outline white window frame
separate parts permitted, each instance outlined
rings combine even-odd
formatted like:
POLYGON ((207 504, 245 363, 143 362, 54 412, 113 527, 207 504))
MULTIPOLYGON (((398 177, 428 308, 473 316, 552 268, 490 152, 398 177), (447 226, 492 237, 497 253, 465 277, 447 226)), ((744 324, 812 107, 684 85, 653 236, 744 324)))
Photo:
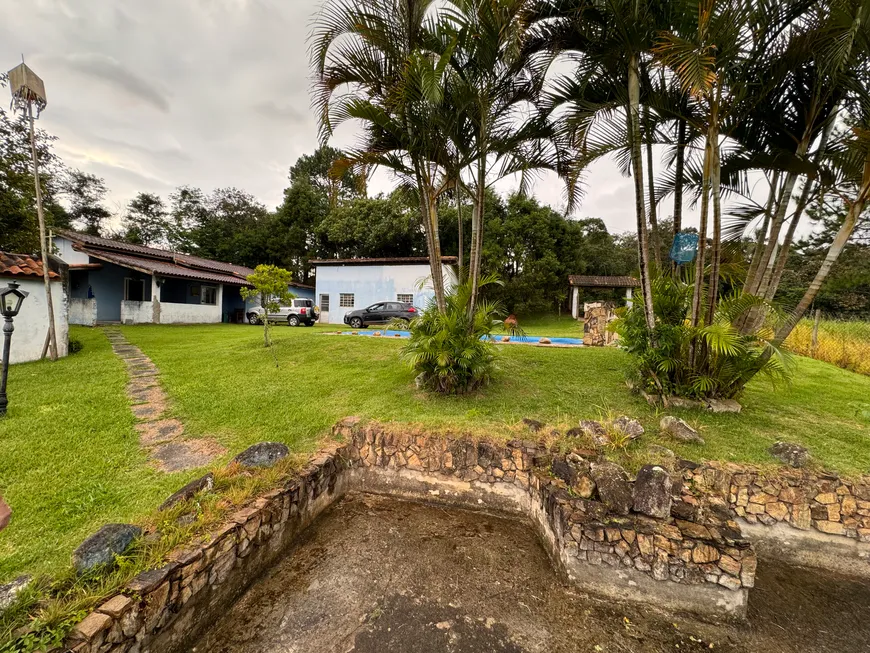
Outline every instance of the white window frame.
POLYGON ((125 277, 124 290, 124 301, 144 301, 145 291, 145 283, 144 279, 135 279, 131 277, 125 277), (140 282, 142 289, 141 295, 142 299, 140 300, 130 300, 129 298, 130 296, 129 289, 133 282, 140 282))
POLYGON ((201 300, 201 304, 215 306, 213 305, 217 305, 217 290, 218 290, 216 286, 202 285, 200 293, 201 300), (213 301, 208 301, 207 299, 210 293, 212 294, 213 301))
POLYGON ((339 308, 355 308, 355 293, 339 293, 339 308))
POLYGON ((397 293, 397 300, 399 303, 412 304, 414 303, 414 295, 410 293, 397 293))
POLYGON ((330 294, 326 293, 320 293, 320 308, 322 312, 328 312, 330 308, 331 301, 330 300, 330 294))

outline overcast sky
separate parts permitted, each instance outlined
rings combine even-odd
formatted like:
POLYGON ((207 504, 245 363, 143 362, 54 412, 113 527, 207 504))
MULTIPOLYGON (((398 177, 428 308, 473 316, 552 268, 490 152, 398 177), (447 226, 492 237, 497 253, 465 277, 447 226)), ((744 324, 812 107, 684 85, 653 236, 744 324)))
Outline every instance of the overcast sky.
MULTIPOLYGON (((186 184, 209 190, 230 185, 247 190, 271 208, 280 203, 289 167, 301 154, 312 152, 318 145, 315 118, 310 106, 306 37, 321 0, 0 0, 0 66, 7 70, 20 63, 21 54, 46 84, 48 105, 39 125, 59 137, 56 149, 68 165, 104 177, 111 192, 110 208, 117 212, 140 190, 167 196, 175 186, 186 184)), ((587 194, 576 215, 603 218, 612 232, 634 229, 633 185, 609 161, 598 164, 587 176, 587 194)), ((563 206, 561 185, 556 178, 544 178, 534 186, 536 197, 560 210, 563 206)), ((379 173, 370 185, 370 193, 389 190, 391 178, 379 173)), ((346 129, 333 144, 340 147, 353 141, 353 133, 346 129)), ((661 216, 671 215, 670 203, 660 209, 661 216)))

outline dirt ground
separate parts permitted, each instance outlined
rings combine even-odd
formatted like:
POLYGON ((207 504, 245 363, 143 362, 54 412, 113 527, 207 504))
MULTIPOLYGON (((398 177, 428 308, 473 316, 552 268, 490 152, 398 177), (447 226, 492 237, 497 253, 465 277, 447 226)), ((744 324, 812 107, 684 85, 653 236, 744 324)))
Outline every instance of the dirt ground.
POLYGON ((400 653, 532 653, 720 651, 728 653, 844 653, 870 651, 870 583, 760 560, 756 589, 751 592, 748 622, 738 625, 714 625, 644 607, 618 604, 586 595, 561 583, 530 525, 496 516, 356 494, 337 503, 306 534, 303 540, 274 567, 218 622, 212 625, 194 650, 200 653, 302 653, 311 652, 400 653))

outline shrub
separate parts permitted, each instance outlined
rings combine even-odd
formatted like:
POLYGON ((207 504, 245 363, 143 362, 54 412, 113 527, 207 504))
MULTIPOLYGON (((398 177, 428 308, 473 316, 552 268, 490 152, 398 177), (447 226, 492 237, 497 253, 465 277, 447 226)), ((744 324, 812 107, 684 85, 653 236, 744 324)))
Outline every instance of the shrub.
POLYGON ((732 398, 739 396, 750 379, 758 373, 775 380, 788 378, 791 360, 786 351, 772 346, 774 321, 779 317, 772 306, 757 298, 745 295, 726 296, 718 302, 712 323, 692 327, 690 319, 693 285, 667 277, 660 277, 653 281, 653 301, 657 324, 651 332, 647 326, 642 303, 638 302, 630 309, 623 309, 619 318, 611 326, 620 336, 619 345, 633 356, 635 381, 646 391, 654 394, 673 395, 699 399, 732 398), (763 311, 767 317, 763 325, 751 333, 743 334, 733 325, 740 316, 753 309, 763 311))
MULTIPOLYGON (((407 327, 411 334, 410 339, 402 351, 402 357, 418 375, 418 382, 426 389, 446 394, 460 394, 473 391, 488 384, 495 370, 495 347, 492 343, 491 332, 500 321, 497 317, 500 311, 498 304, 479 299, 474 315, 469 315, 468 307, 471 295, 470 281, 453 288, 446 296, 446 309, 442 314, 433 300, 407 327)), ((481 287, 499 282, 494 276, 487 276, 480 281, 481 287)))
POLYGON ((68 341, 68 354, 73 354, 81 352, 84 346, 80 339, 74 337, 70 337, 68 341))

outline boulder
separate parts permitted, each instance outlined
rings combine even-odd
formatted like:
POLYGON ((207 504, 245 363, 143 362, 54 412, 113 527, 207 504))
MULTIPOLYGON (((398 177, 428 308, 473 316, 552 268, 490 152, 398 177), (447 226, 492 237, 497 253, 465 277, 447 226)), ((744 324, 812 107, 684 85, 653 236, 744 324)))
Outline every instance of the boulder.
POLYGON ((779 441, 773 444, 768 451, 772 456, 789 465, 796 468, 801 468, 807 465, 810 459, 809 451, 805 448, 799 445, 792 443, 779 441))
POLYGON ((258 468, 271 467, 289 454, 289 449, 285 444, 273 442, 261 442, 250 447, 237 455, 232 461, 246 467, 253 467, 258 468))
POLYGON ((539 339, 539 344, 543 345, 547 345, 551 344, 551 340, 548 338, 544 337, 539 339))
POLYGON ((623 468, 614 463, 606 461, 591 464, 591 476, 597 487, 599 496, 602 502, 608 507, 611 512, 622 515, 628 514, 633 504, 632 490, 628 475, 623 468))
POLYGON ((576 482, 578 478, 578 473, 574 466, 570 465, 566 460, 559 458, 555 458, 551 466, 551 470, 554 476, 564 481, 571 488, 576 482))
POLYGON ((527 428, 533 432, 537 432, 541 430, 545 425, 541 422, 537 420, 529 418, 523 418, 522 422, 527 428))
POLYGON ((648 452, 652 455, 660 458, 675 459, 676 457, 675 453, 670 449, 666 447, 656 444, 652 444, 648 446, 648 452))
POLYGON ((418 390, 425 389, 428 384, 428 376, 426 372, 420 372, 415 378, 415 385, 418 390))
POLYGON ((0 585, 0 616, 10 607, 14 604, 19 594, 29 587, 32 580, 32 576, 24 575, 19 577, 7 584, 0 585))
POLYGON ((645 465, 639 471, 633 487, 633 511, 664 520, 670 516, 672 501, 672 482, 670 476, 662 467, 655 465, 645 465))
POLYGON ((682 442, 704 445, 704 441, 695 429, 688 425, 684 420, 671 416, 666 416, 661 419, 660 425, 661 431, 682 442))
POLYGON ((127 524, 109 524, 104 526, 93 535, 87 538, 72 554, 72 563, 78 573, 83 574, 100 567, 114 563, 115 556, 123 554, 130 546, 136 538, 142 534, 142 530, 138 526, 127 524))
POLYGON ((607 446, 611 441, 606 430, 602 424, 593 420, 582 420, 580 423, 580 428, 584 434, 590 437, 596 446, 607 446))
POLYGON ((627 436, 632 440, 636 439, 643 435, 645 431, 640 422, 627 416, 620 416, 613 422, 613 426, 627 436))
POLYGON ((732 399, 710 399, 706 402, 708 410, 709 410, 715 413, 740 413, 742 409, 741 404, 732 399))
POLYGON ((180 502, 185 501, 191 498, 201 491, 210 491, 214 486, 214 474, 210 472, 205 475, 190 482, 177 491, 161 504, 158 510, 162 511, 167 509, 180 502))

